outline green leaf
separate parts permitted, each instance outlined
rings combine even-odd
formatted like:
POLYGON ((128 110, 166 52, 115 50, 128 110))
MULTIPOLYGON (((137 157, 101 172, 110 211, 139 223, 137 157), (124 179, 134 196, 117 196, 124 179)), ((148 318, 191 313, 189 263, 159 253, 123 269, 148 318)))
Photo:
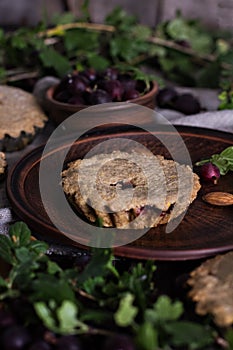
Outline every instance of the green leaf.
POLYGON ((182 315, 183 311, 183 305, 180 301, 176 301, 172 303, 171 299, 167 296, 165 295, 161 295, 157 300, 153 307, 153 309, 147 309, 145 312, 145 318, 146 320, 155 324, 159 322, 171 321, 176 320, 182 315))
POLYGON ((207 328, 203 325, 192 322, 180 321, 176 322, 168 323, 164 325, 165 330, 172 336, 171 343, 176 346, 183 346, 188 345, 190 349, 199 349, 211 344, 214 340, 212 332, 207 328))
POLYGON ((48 244, 44 242, 38 240, 34 240, 30 242, 30 247, 36 254, 41 255, 45 254, 48 248, 48 244))
POLYGON ((99 71, 105 70, 106 68, 110 66, 110 64, 109 60, 93 52, 94 53, 88 53, 87 55, 88 65, 93 68, 99 71))
POLYGON ((79 52, 84 53, 91 52, 95 51, 95 49, 99 48, 99 41, 98 43, 99 34, 96 32, 88 32, 82 29, 73 29, 68 31, 67 30, 64 40, 65 49, 70 52, 71 51, 76 50, 79 52))
POLYGON ((49 260, 48 262, 48 266, 47 270, 49 274, 53 275, 57 273, 62 271, 62 270, 58 264, 54 262, 49 260))
POLYGON ((97 249, 93 249, 93 255, 91 260, 85 268, 83 272, 81 274, 79 278, 79 282, 82 283, 87 280, 98 276, 103 277, 101 276, 106 276, 110 272, 114 274, 116 276, 118 276, 118 272, 116 270, 112 265, 113 257, 111 249, 95 248, 97 249))
POLYGON ((138 40, 146 40, 152 35, 152 31, 150 27, 144 25, 138 24, 134 26, 133 26, 131 31, 133 36, 138 40))
POLYGON ((75 329, 80 323, 77 318, 78 309, 76 304, 68 300, 64 300, 61 305, 57 310, 57 316, 59 323, 59 329, 61 333, 67 334, 71 334, 75 332, 75 329))
POLYGON ((1 275, 0 278, 0 287, 2 287, 7 288, 8 286, 7 282, 1 275))
POLYGON ((12 264, 14 260, 14 257, 11 251, 12 243, 12 242, 8 237, 4 235, 0 235, 0 257, 5 261, 10 264, 12 264))
POLYGON ((123 9, 119 6, 116 6, 113 11, 107 15, 105 19, 105 23, 111 25, 115 26, 119 31, 122 31, 127 32, 132 25, 136 24, 136 17, 132 15, 130 15, 123 9))
POLYGON ((60 14, 57 13, 52 16, 51 23, 55 25, 59 25, 72 23, 75 22, 75 17, 74 13, 70 12, 62 12, 64 13, 60 14))
POLYGON ((23 263, 28 262, 29 264, 31 260, 31 256, 30 256, 28 248, 27 248, 23 246, 20 247, 15 250, 15 254, 17 258, 19 261, 19 263, 23 263))
POLYGON ((52 68, 56 71, 59 76, 62 77, 69 71, 70 71, 71 67, 69 60, 63 56, 51 47, 46 47, 48 48, 43 48, 43 50, 39 53, 39 57, 45 67, 52 68))
POLYGON ((137 333, 136 342, 139 348, 143 350, 154 350, 160 348, 158 342, 158 332, 156 328, 149 322, 144 322, 140 327, 137 333))
POLYGON ((192 35, 192 30, 188 25, 184 19, 180 17, 179 17, 170 21, 167 25, 166 29, 168 34, 172 39, 179 40, 189 40, 192 35))
POLYGON ((43 322, 45 326, 52 330, 55 330, 56 328, 56 323, 52 315, 52 313, 50 309, 45 302, 39 301, 40 302, 35 302, 33 305, 37 315, 43 322))
POLYGON ((229 350, 233 350, 233 329, 231 328, 227 329, 227 330, 224 337, 225 339, 228 343, 228 348, 229 350))
POLYGON ((199 71, 196 75, 195 77, 196 83, 197 86, 202 87, 217 88, 218 88, 219 84, 219 80, 220 64, 217 60, 216 62, 210 63, 204 68, 200 70, 199 71))
POLYGON ((16 246, 26 245, 31 242, 30 241, 31 236, 31 232, 27 225, 23 222, 16 222, 16 223, 11 226, 10 225, 9 234, 12 240, 16 246))
POLYGON ((120 301, 119 307, 117 311, 115 312, 114 317, 116 324, 121 327, 126 327, 130 326, 133 322, 138 312, 138 308, 134 306, 133 307, 134 298, 133 294, 129 293, 128 293, 124 295, 120 301))
POLYGON ((40 274, 36 280, 32 282, 32 285, 33 293, 31 297, 34 301, 39 300, 45 301, 54 300, 58 303, 56 304, 61 304, 63 300, 66 300, 75 301, 75 296, 72 287, 67 280, 64 280, 58 277, 58 278, 53 275, 49 275, 44 273, 45 274, 40 274))
POLYGON ((224 159, 231 160, 233 161, 233 146, 229 146, 220 153, 220 156, 224 158, 224 159))

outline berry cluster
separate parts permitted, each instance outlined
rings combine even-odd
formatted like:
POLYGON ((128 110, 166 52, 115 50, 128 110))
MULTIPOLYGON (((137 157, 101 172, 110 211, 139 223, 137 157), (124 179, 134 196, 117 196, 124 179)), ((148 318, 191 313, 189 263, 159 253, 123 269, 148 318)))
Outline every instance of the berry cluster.
POLYGON ((137 80, 133 78, 132 74, 128 73, 120 73, 117 68, 108 68, 102 72, 98 72, 92 68, 90 68, 83 71, 66 75, 61 81, 54 91, 54 99, 60 102, 76 105, 92 105, 117 101, 118 102, 126 101, 138 98, 146 92, 146 83, 142 80, 137 80))

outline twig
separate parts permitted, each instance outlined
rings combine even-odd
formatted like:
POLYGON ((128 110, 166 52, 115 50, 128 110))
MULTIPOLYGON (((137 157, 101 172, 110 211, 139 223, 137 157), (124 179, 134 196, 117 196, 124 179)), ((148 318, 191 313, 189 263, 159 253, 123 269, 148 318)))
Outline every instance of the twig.
POLYGON ((38 77, 39 73, 38 71, 33 71, 29 72, 24 72, 13 75, 12 75, 5 79, 9 82, 12 82, 21 80, 25 79, 36 78, 38 77))
POLYGON ((47 36, 48 37, 56 35, 60 32, 63 32, 70 29, 80 28, 83 29, 88 29, 96 31, 101 31, 112 32, 116 31, 116 28, 114 26, 102 24, 95 23, 77 22, 75 23, 70 23, 62 25, 59 25, 53 28, 43 31, 39 32, 38 35, 39 37, 43 37, 47 36))
MULTIPOLYGON (((151 37, 147 40, 150 42, 154 44, 172 49, 184 53, 197 59, 201 61, 214 62, 218 59, 217 58, 215 55, 211 54, 200 54, 195 51, 191 48, 187 47, 183 47, 180 45, 172 41, 164 39, 157 37, 151 37)), ((232 69, 232 65, 227 63, 224 63, 224 62, 220 65, 225 69, 232 69)))

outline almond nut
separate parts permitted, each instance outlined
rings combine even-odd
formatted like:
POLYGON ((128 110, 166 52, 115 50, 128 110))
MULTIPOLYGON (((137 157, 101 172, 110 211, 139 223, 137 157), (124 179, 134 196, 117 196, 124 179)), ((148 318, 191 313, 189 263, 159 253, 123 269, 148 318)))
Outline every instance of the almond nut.
POLYGON ((220 206, 224 206, 233 205, 233 194, 225 192, 212 192, 205 194, 202 198, 204 201, 210 204, 220 206))

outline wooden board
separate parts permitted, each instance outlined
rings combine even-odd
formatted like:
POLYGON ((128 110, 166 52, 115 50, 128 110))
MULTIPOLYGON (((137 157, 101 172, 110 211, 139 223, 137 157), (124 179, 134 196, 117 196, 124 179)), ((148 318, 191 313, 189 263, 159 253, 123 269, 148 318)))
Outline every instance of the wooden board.
MULTIPOLYGON (((203 184, 197 198, 190 206, 183 220, 173 232, 166 234, 164 225, 150 229, 144 236, 128 245, 118 247, 114 249, 115 254, 119 256, 142 259, 169 260, 177 260, 198 259, 233 249, 233 207, 214 207, 202 201, 202 194, 215 190, 233 192, 233 174, 229 173, 221 178, 218 185, 208 184, 203 184)), ((40 158, 44 147, 38 147, 19 161, 9 174, 7 184, 7 190, 10 202, 17 215, 23 220, 46 241, 84 248, 88 248, 68 238, 53 225, 48 217, 41 201, 38 176, 39 172, 40 158)), ((94 145, 109 139, 118 137, 131 139, 141 143, 156 154, 161 154, 169 158, 168 150, 158 141, 157 136, 162 135, 170 141, 174 140, 173 148, 179 147, 175 142, 175 132, 163 130, 151 134, 138 130, 134 130, 105 135, 93 135, 75 142, 66 157, 66 163, 78 157, 82 158, 94 145)), ((186 127, 177 127, 189 151, 193 164, 197 161, 209 157, 215 153, 219 153, 228 146, 233 145, 233 138, 231 134, 196 128, 186 127)), ((70 142, 66 141, 50 154, 51 159, 49 163, 48 174, 52 173, 56 164, 56 159, 62 151, 70 147, 70 142)), ((52 203, 53 209, 56 215, 58 203, 52 203)), ((64 225, 63 232, 71 230, 64 225)))

